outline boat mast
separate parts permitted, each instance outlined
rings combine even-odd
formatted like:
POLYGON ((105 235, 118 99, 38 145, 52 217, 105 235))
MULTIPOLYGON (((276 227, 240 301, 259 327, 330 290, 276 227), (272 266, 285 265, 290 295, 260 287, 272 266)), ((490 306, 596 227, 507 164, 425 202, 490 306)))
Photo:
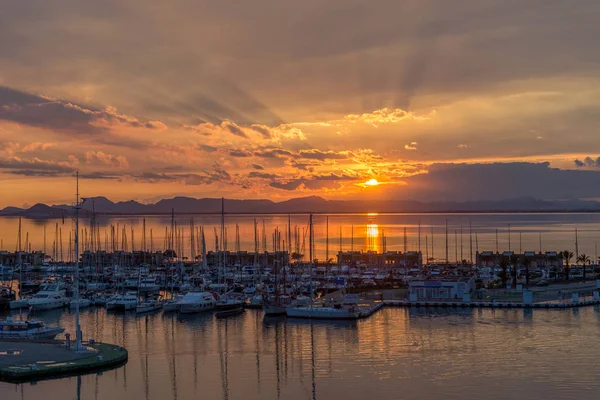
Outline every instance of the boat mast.
POLYGON ((310 289, 311 301, 310 306, 312 309, 314 300, 313 281, 313 225, 313 217, 312 212, 309 216, 309 253, 310 261, 309 259, 310 277, 310 289))
POLYGON ((76 339, 76 351, 82 351, 82 335, 80 323, 79 286, 79 212, 80 208, 79 199, 79 171, 76 171, 76 192, 75 215, 75 236, 74 240, 75 254, 75 275, 74 286, 75 308, 76 339))
MULTIPOLYGON (((221 271, 223 282, 224 285, 225 283, 225 268, 224 261, 225 263, 224 242, 224 232, 225 228, 224 215, 224 198, 222 198, 221 205, 221 237, 220 239, 221 243, 220 245, 222 257, 220 257, 221 261, 221 266, 222 270, 221 271)), ((226 288, 224 286, 223 288, 224 292, 226 292, 226 288)))

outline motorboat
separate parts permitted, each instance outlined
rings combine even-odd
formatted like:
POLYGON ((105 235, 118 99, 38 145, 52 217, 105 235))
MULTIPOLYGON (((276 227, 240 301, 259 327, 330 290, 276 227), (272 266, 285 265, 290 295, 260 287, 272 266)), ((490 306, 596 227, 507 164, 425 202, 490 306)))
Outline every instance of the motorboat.
POLYGON ((211 293, 207 292, 189 292, 182 297, 177 303, 180 313, 195 313, 209 311, 214 309, 217 303, 214 297, 211 293))
POLYGON ((157 282, 155 278, 151 277, 144 277, 139 284, 138 288, 139 292, 144 293, 155 293, 160 291, 160 286, 157 282))
POLYGON ((259 294, 253 296, 246 300, 245 307, 248 308, 255 309, 259 309, 263 308, 264 304, 264 300, 263 295, 259 294))
POLYGON ((54 309, 61 308, 68 304, 69 300, 65 297, 64 290, 59 289, 59 285, 45 285, 41 291, 37 293, 29 300, 28 304, 32 310, 36 311, 41 310, 49 310, 54 309))
POLYGON ((143 301, 139 303, 138 304, 136 308, 136 313, 139 314, 147 313, 159 310, 162 308, 162 302, 158 299, 149 299, 143 301))
POLYGON ((17 309, 29 307, 29 302, 31 299, 31 297, 22 297, 22 298, 10 301, 9 306, 10 309, 17 309))
POLYGON ((89 299, 85 298, 80 298, 77 300, 74 299, 70 301, 69 306, 70 309, 75 309, 77 305, 78 302, 79 304, 79 308, 86 308, 91 306, 93 302, 89 299))
POLYGON ((134 294, 120 294, 112 297, 106 302, 106 309, 109 310, 124 311, 135 310, 138 304, 138 296, 134 294))
POLYGON ((241 306, 242 308, 244 304, 244 303, 241 299, 237 299, 232 297, 225 296, 217 301, 216 304, 216 309, 220 311, 225 310, 237 308, 241 306))
POLYGON ((273 316, 286 315, 287 306, 288 308, 291 302, 291 298, 287 295, 282 295, 272 301, 270 300, 266 301, 263 307, 266 316, 273 316))
POLYGON ((5 321, 0 321, 0 339, 53 339, 60 333, 64 332, 64 328, 56 327, 47 327, 40 321, 17 321, 12 319, 11 317, 7 317, 5 321))
POLYGON ((179 307, 178 301, 182 299, 185 296, 181 295, 179 295, 171 299, 165 300, 162 305, 163 311, 166 312, 171 312, 178 311, 179 307))

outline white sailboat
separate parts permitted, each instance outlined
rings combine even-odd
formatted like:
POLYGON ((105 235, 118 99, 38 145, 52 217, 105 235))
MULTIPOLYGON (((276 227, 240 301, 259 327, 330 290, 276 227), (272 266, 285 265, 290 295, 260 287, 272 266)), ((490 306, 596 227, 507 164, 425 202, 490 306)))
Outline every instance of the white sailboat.
POLYGON ((310 285, 311 301, 309 305, 305 306, 287 307, 286 312, 287 316, 293 318, 318 319, 332 320, 347 319, 353 320, 360 318, 360 312, 352 305, 343 305, 331 307, 327 307, 320 305, 314 305, 313 274, 313 243, 314 239, 313 234, 313 217, 310 213, 309 220, 309 241, 310 269, 310 285))

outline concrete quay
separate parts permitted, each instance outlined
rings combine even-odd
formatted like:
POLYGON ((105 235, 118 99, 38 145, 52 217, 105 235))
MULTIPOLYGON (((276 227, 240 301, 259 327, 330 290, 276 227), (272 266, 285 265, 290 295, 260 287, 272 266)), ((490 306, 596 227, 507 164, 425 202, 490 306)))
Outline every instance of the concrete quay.
POLYGON ((84 351, 76 352, 67 348, 64 342, 56 341, 22 341, 18 340, 8 341, 2 340, 0 344, 0 380, 11 382, 24 382, 55 378, 63 376, 78 375, 87 372, 99 371, 126 364, 128 357, 127 350, 119 346, 102 343, 86 343, 84 351))

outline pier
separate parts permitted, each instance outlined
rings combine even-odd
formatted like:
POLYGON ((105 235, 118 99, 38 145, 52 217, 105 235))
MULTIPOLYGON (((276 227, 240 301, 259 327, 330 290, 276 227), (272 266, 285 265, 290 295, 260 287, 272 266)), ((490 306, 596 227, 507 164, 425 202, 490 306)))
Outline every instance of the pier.
POLYGON ((61 341, 4 341, 0 342, 0 380, 16 383, 56 378, 62 376, 77 375, 88 372, 105 370, 125 364, 128 358, 127 350, 119 346, 102 343, 86 343, 83 351, 77 352, 67 348, 66 344, 61 341))

